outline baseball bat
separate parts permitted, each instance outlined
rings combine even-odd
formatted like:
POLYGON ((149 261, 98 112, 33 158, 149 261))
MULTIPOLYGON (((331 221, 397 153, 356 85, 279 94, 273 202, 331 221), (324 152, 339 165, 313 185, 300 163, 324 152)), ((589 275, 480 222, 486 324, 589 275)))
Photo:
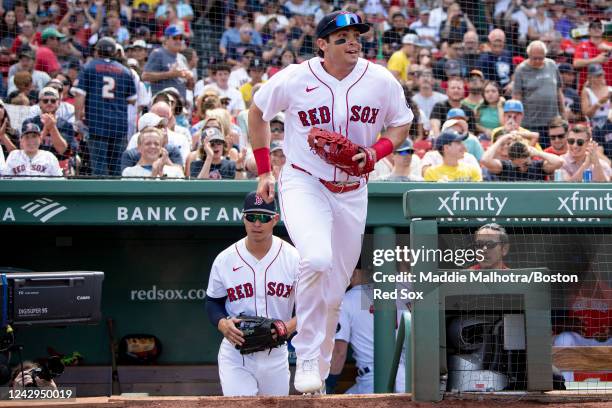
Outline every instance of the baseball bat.
POLYGON ((114 322, 112 318, 107 318, 107 326, 109 338, 109 343, 111 355, 112 379, 112 395, 121 395, 121 386, 118 373, 116 355, 117 351, 117 347, 114 336, 114 322))

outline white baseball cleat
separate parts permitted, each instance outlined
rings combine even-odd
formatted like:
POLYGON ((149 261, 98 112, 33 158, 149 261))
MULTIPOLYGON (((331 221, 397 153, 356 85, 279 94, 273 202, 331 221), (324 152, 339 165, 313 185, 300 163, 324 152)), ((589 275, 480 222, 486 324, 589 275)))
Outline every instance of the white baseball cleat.
POLYGON ((299 359, 297 360, 294 384, 296 391, 303 393, 316 393, 320 391, 322 386, 322 383, 319 372, 318 358, 308 360, 303 360, 299 359))

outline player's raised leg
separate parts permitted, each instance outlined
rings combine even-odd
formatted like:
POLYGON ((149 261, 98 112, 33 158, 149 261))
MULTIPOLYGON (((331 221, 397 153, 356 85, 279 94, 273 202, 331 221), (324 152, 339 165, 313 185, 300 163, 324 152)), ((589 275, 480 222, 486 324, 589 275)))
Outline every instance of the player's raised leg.
POLYGON ((358 262, 360 254, 367 210, 367 188, 363 187, 357 190, 343 194, 340 200, 336 194, 328 192, 328 196, 333 204, 333 212, 342 214, 342 217, 335 217, 332 227, 332 251, 333 257, 332 272, 328 275, 325 287, 327 306, 327 317, 325 327, 325 336, 320 348, 319 370, 323 380, 328 376, 330 367, 335 335, 339 317, 341 303, 353 272, 358 262))
POLYGON ((320 353, 320 345, 324 341, 327 309, 326 275, 330 273, 332 266, 332 209, 322 190, 326 188, 317 180, 289 166, 285 166, 279 180, 279 198, 283 220, 291 238, 301 256, 296 296, 297 335, 292 341, 298 357, 295 382, 296 389, 301 392, 313 392, 321 388, 321 381, 318 364, 320 353))

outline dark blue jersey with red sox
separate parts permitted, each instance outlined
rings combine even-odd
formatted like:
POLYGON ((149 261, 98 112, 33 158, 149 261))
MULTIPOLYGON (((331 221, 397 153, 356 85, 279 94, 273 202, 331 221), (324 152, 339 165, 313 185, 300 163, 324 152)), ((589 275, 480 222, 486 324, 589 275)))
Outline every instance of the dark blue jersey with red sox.
POLYGON ((128 68, 115 61, 107 59, 94 59, 85 65, 78 77, 77 82, 71 90, 85 96, 85 118, 90 134, 100 137, 123 137, 127 138, 128 124, 127 106, 130 101, 135 101, 137 97, 137 91, 133 75, 128 68))

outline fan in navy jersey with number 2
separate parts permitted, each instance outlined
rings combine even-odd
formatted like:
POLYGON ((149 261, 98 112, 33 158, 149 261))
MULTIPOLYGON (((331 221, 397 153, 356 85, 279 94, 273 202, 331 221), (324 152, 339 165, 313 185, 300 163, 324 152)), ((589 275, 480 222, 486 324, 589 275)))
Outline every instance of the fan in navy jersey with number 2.
POLYGON ((128 139, 128 126, 127 105, 135 103, 137 96, 137 91, 134 79, 129 69, 118 62, 112 60, 116 53, 116 41, 109 37, 104 37, 96 43, 96 58, 89 62, 82 70, 75 85, 72 89, 76 95, 75 104, 77 117, 85 122, 89 131, 88 145, 90 154, 93 175, 106 175, 119 176, 121 172, 120 165, 120 158, 128 139))

